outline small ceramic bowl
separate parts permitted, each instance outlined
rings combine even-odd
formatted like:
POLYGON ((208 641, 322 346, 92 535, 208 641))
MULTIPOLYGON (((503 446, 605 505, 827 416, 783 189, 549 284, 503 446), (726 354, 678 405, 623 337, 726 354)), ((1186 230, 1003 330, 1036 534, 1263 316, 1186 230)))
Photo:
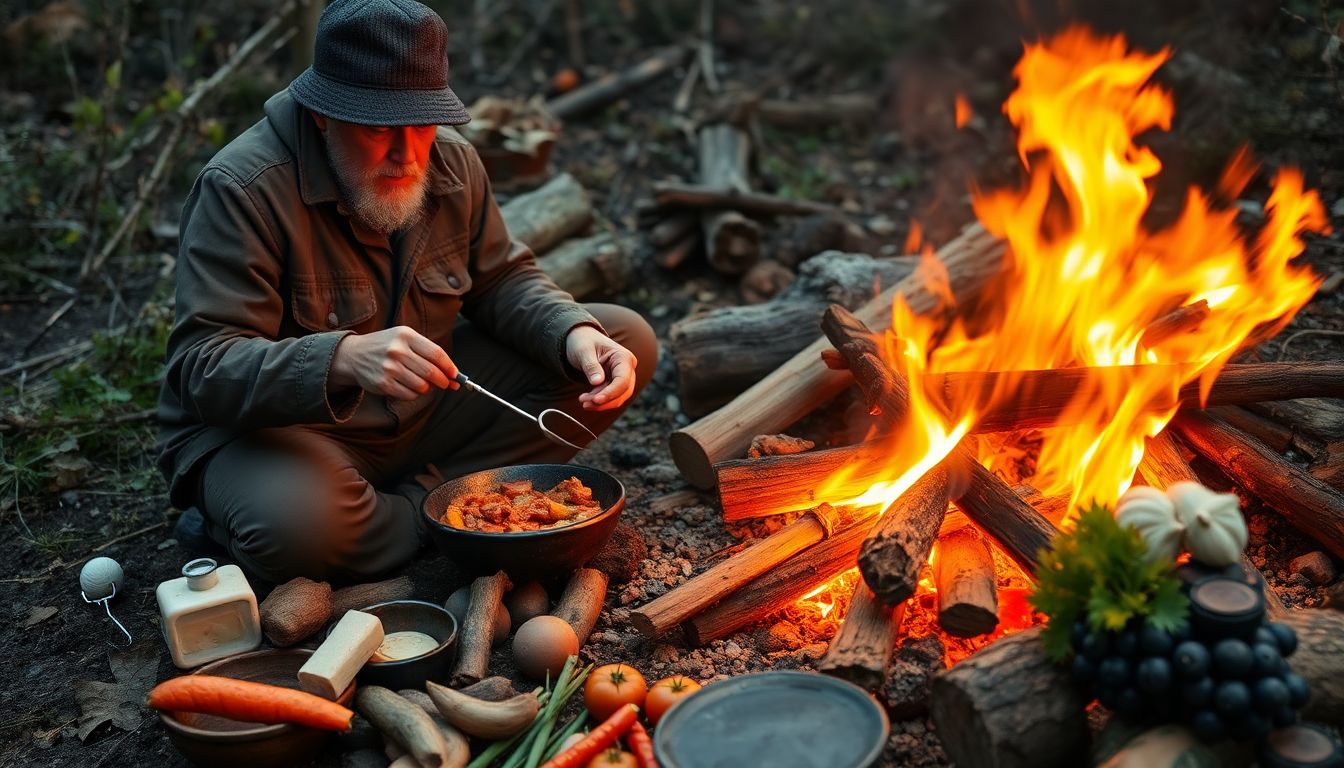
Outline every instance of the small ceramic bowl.
POLYGON ((449 677, 455 658, 458 628, 455 618, 446 609, 432 603, 413 600, 398 600, 378 604, 359 610, 379 617, 385 635, 403 631, 414 631, 424 633, 439 642, 430 652, 408 658, 382 662, 368 661, 358 673, 357 680, 364 685, 376 685, 395 690, 408 689, 423 689, 426 680, 445 682, 449 677))
MULTIPOLYGON (((313 760, 336 734, 296 724, 255 724, 205 714, 162 712, 160 718, 174 746, 193 764, 207 768, 232 768, 243 765, 253 768, 276 768, 305 764, 313 760)), ((306 649, 281 649, 249 652, 225 658, 203 666, 192 673, 227 677, 300 689, 297 671, 314 651, 306 649)), ((335 701, 349 707, 356 687, 353 682, 335 701)))

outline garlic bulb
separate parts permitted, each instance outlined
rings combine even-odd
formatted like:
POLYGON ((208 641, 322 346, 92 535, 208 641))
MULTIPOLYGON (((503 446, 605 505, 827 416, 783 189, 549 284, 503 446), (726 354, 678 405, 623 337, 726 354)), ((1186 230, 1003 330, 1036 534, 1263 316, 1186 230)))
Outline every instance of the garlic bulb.
POLYGON ((1134 528, 1138 531, 1146 546, 1146 558, 1149 562, 1172 561, 1180 551, 1186 526, 1178 519, 1171 499, 1160 490, 1146 486, 1133 486, 1122 495, 1117 506, 1116 519, 1121 526, 1134 528))
POLYGON ((1240 509, 1239 499, 1235 494, 1215 492, 1199 483, 1191 482, 1178 482, 1167 488, 1167 494, 1174 506, 1177 518, 1185 527, 1184 545, 1194 559, 1208 566, 1222 567, 1237 563, 1248 541, 1248 530, 1240 509))

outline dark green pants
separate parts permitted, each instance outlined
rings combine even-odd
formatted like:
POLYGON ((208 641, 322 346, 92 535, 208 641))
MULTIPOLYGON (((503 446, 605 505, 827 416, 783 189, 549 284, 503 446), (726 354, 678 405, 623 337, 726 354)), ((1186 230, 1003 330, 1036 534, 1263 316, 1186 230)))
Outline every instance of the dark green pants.
MULTIPOLYGON (((576 451, 548 441, 533 424, 490 400, 464 390, 435 392, 426 416, 396 435, 301 426, 260 430, 223 446, 207 460, 201 473, 199 503, 208 531, 252 576, 278 583, 300 575, 317 580, 368 580, 408 563, 424 541, 419 504, 431 482, 425 475, 429 464, 446 478, 488 468, 519 463, 568 462, 576 451)), ((454 332, 452 356, 456 364, 482 386, 534 414, 548 407, 567 411, 598 435, 611 425, 625 408, 585 412, 576 399, 588 386, 568 381, 490 338, 465 321, 454 332)), ((657 345, 651 328, 637 313, 615 305, 591 304, 586 306, 612 337, 638 357, 636 397, 651 378, 657 362, 657 345)))

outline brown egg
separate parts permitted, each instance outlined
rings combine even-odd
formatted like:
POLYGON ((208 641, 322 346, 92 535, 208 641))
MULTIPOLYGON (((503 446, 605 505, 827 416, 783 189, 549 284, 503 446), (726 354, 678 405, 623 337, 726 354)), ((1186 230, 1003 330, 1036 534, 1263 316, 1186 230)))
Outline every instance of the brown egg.
POLYGON ((514 664, 519 671, 530 678, 541 680, 549 676, 553 680, 562 669, 569 656, 578 654, 579 644, 575 633, 566 621, 554 616, 544 615, 532 618, 521 626, 513 638, 512 649, 514 664))
MULTIPOLYGON (((444 608, 457 620, 459 633, 464 623, 470 600, 470 585, 468 584, 452 593, 444 604, 444 608)), ((492 639, 492 645, 498 645, 508 638, 512 624, 507 608, 501 603, 495 617, 494 633, 492 639)))
POLYGON ((506 595, 504 602, 509 611, 512 625, 520 627, 524 623, 535 617, 549 613, 549 597, 544 587, 539 582, 533 581, 516 587, 506 595))

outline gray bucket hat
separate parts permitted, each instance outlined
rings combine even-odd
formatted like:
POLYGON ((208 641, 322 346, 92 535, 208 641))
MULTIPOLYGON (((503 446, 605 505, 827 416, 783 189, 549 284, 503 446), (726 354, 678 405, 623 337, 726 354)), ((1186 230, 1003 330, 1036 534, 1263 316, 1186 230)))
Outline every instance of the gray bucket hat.
POLYGON ((322 115, 352 123, 384 126, 441 124, 458 126, 471 120, 461 100, 448 86, 447 26, 436 12, 414 0, 334 0, 321 14, 316 33, 313 64, 290 83, 289 91, 300 104, 322 115))

